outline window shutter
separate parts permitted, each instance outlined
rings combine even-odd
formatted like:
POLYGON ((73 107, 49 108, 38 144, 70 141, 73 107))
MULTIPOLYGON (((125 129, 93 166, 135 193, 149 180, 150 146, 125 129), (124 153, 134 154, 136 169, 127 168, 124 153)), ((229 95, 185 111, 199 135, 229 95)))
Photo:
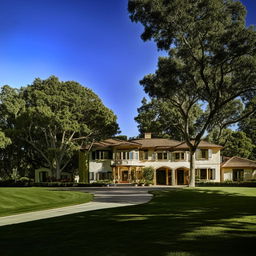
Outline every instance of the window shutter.
POLYGON ((208 157, 211 158, 212 158, 212 149, 208 149, 208 157))
POLYGON ((201 153, 200 149, 197 149, 195 153, 195 157, 197 161, 200 157, 200 153, 201 153))
POLYGON ((143 158, 144 152, 143 151, 139 151, 139 158, 140 160, 144 160, 144 156, 143 158))
POLYGON ((216 169, 213 169, 213 178, 215 181, 216 177, 216 169))

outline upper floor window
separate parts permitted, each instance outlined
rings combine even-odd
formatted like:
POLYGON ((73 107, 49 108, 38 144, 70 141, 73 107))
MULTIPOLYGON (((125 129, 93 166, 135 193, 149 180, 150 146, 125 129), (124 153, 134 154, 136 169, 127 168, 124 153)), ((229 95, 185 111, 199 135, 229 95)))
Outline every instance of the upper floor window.
POLYGON ((139 155, 140 160, 148 160, 148 150, 143 150, 145 151, 141 151, 140 150, 139 155))
POLYGON ((111 159, 112 157, 111 151, 103 150, 95 150, 97 151, 93 151, 92 154, 92 159, 94 160, 98 160, 111 159))
POLYGON ((178 161, 181 160, 185 160, 185 153, 183 152, 175 152, 174 155, 174 160, 178 161))
POLYGON ((136 151, 118 151, 120 152, 116 152, 116 159, 119 160, 138 160, 138 152, 136 151))
POLYGON ((168 155, 167 152, 157 152, 157 159, 160 160, 167 160, 168 159, 168 155))
POLYGON ((199 160, 209 160, 207 159, 211 158, 212 154, 212 150, 210 149, 198 149, 196 152, 196 158, 199 160))

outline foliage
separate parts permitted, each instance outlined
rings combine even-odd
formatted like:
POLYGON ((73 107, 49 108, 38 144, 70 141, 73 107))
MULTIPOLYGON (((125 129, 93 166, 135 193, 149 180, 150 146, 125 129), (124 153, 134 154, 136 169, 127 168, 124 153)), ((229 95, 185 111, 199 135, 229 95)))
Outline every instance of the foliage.
POLYGON ((207 140, 210 142, 215 143, 223 146, 224 147, 221 151, 221 154, 225 156, 230 156, 228 157, 236 156, 253 159, 253 154, 251 153, 255 150, 255 146, 252 142, 251 139, 246 136, 246 133, 239 131, 233 131, 229 129, 224 129, 221 134, 218 133, 220 132, 216 129, 209 134, 208 133, 207 140))
POLYGON ((128 139, 129 138, 125 135, 118 135, 113 137, 114 139, 118 139, 127 141, 128 139))
POLYGON ((98 140, 112 136, 118 132, 118 126, 116 122, 116 117, 113 112, 104 106, 102 102, 95 93, 91 90, 73 81, 61 82, 56 76, 52 76, 45 80, 42 80, 38 78, 31 84, 19 90, 6 86, 2 88, 0 110, 2 114, 0 122, 0 128, 15 142, 15 146, 9 148, 11 153, 4 152, 6 158, 10 157, 12 152, 17 151, 18 156, 16 166, 21 160, 23 161, 26 154, 30 155, 29 160, 29 164, 25 160, 24 167, 33 165, 36 161, 36 167, 45 167, 50 168, 55 177, 59 179, 62 171, 70 164, 75 152, 84 144, 89 144, 95 140, 98 140))
MULTIPOLYGON (((177 119, 179 118, 179 114, 177 111, 167 99, 162 100, 153 98, 150 102, 147 102, 146 98, 143 98, 141 107, 137 109, 138 111, 138 116, 134 118, 138 124, 139 133, 142 138, 145 132, 152 132, 153 137, 164 138, 169 138, 179 140, 183 140, 184 138, 182 133, 176 127, 177 119)), ((189 127, 191 134, 195 134, 197 126, 193 125, 195 119, 197 119, 201 112, 200 106, 196 105, 192 109, 191 123, 189 127)))
POLYGON ((4 148, 8 145, 11 144, 11 139, 5 136, 5 135, 1 130, 0 133, 0 149, 4 148))
MULTIPOLYGON (((251 115, 251 116, 243 120, 239 123, 239 130, 243 131, 246 135, 249 139, 250 138, 253 144, 256 145, 256 117, 255 115, 251 115)), ((255 160, 256 160, 256 147, 254 147, 254 149, 252 151, 251 158, 255 160)), ((250 101, 250 104, 253 104, 255 107, 256 105, 256 97, 250 101)))
POLYGON ((256 109, 252 104, 248 107, 244 108, 256 92, 256 32, 254 27, 245 28, 245 18, 246 10, 240 2, 229 0, 202 0, 198 1, 190 0, 175 0, 171 1, 161 0, 130 0, 128 7, 132 21, 141 23, 144 27, 144 31, 141 36, 143 40, 154 40, 159 50, 167 50, 168 56, 159 58, 158 67, 155 73, 145 76, 140 82, 146 92, 153 99, 167 100, 172 105, 172 109, 176 109, 175 127, 182 135, 190 150, 190 186, 195 186, 195 173, 194 156, 197 148, 205 133, 210 131, 217 125, 222 129, 227 127, 255 113, 256 109), (201 113, 196 119, 193 110, 195 105, 201 105, 201 113), (191 133, 192 127, 196 127, 196 134, 191 133))
POLYGON ((145 167, 142 169, 143 173, 143 177, 145 181, 146 184, 153 184, 154 172, 154 168, 150 166, 151 167, 145 167))

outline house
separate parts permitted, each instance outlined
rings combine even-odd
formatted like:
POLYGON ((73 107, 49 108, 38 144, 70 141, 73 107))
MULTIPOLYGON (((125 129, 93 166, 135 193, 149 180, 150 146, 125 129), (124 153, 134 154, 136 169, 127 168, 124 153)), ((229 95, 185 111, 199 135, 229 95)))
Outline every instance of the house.
POLYGON ((229 158, 221 164, 221 181, 228 181, 226 180, 235 181, 245 181, 256 180, 256 161, 254 161, 247 159, 235 156, 230 158, 229 158))
MULTIPOLYGON (((189 155, 190 157, 189 149, 186 143, 175 140, 160 138, 151 138, 151 133, 146 133, 144 138, 128 141, 111 138, 93 144, 89 154, 89 178, 90 182, 102 180, 113 180, 114 183, 140 183, 143 178, 143 167, 153 167, 154 171, 153 183, 156 185, 185 185, 189 184, 189 172, 190 164, 189 155)), ((230 158, 222 158, 220 154, 222 146, 206 142, 201 140, 195 155, 196 181, 199 182, 243 181, 256 180, 256 161, 251 160, 235 156, 230 158)), ((47 181, 52 176, 49 169, 42 168, 35 171, 35 181, 40 182, 47 181)), ((70 173, 62 173, 61 179, 68 180, 72 178, 70 173)))
MULTIPOLYGON (((151 138, 151 133, 146 133, 144 138, 130 141, 124 141, 116 139, 108 139, 94 144, 90 153, 89 170, 89 177, 91 182, 98 180, 112 179, 116 183, 130 183, 139 182, 142 178, 143 167, 154 167, 154 184, 159 185, 187 185, 189 182, 189 170, 190 166, 189 155, 189 147, 183 142, 162 138, 151 138)), ((219 182, 221 179, 221 172, 220 168, 221 160, 220 151, 222 146, 202 141, 199 145, 196 154, 196 159, 195 163, 196 171, 196 177, 197 181, 206 181, 219 182)))

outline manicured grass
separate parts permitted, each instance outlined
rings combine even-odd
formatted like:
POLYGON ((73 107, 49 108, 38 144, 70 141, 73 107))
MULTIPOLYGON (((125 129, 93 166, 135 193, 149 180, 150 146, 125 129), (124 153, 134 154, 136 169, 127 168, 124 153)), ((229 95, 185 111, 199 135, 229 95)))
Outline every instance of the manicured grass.
POLYGON ((170 191, 154 192, 155 197, 149 204, 88 212, 17 225, 0 227, 0 241, 1 255, 7 256, 12 255, 63 255, 112 256, 178 256, 192 256, 253 255, 255 251, 256 231, 256 188, 230 188, 212 188, 180 189, 170 191))
POLYGON ((0 216, 4 216, 9 215, 16 214, 24 212, 34 211, 53 208, 76 204, 85 203, 92 199, 92 195, 84 193, 79 192, 61 191, 55 191, 47 189, 41 188, 0 188, 0 216))

